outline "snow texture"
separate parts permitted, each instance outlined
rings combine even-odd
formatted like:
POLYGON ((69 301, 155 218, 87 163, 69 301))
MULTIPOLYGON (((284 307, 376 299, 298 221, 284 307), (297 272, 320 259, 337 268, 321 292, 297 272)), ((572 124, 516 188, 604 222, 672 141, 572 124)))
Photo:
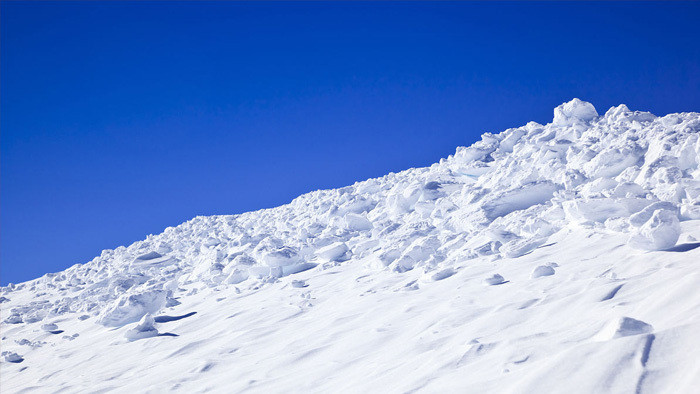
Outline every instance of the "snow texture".
POLYGON ((591 104, 575 99, 554 109, 554 121, 545 125, 533 122, 495 134, 485 133, 479 141, 426 168, 414 168, 337 189, 312 191, 280 207, 233 215, 198 217, 128 246, 105 250, 91 261, 23 283, 0 287, 2 392, 105 392, 364 392, 579 392, 696 392, 700 380, 697 351, 700 346, 700 274, 700 113, 677 113, 659 117, 619 105, 600 115, 591 104))

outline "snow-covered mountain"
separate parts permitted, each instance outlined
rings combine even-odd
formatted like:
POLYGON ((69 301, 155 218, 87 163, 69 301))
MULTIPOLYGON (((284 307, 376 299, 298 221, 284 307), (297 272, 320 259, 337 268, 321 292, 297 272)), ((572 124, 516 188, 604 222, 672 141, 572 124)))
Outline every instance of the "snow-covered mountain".
POLYGON ((592 105, 576 99, 555 108, 553 122, 543 126, 534 122, 496 134, 485 133, 478 142, 429 167, 411 169, 341 188, 304 194, 285 206, 237 215, 198 217, 127 247, 104 251, 91 262, 0 289, 2 352, 0 385, 2 392, 165 392, 415 392, 613 392, 618 393, 697 392, 700 380, 700 113, 679 113, 659 117, 617 105, 600 117, 592 105))

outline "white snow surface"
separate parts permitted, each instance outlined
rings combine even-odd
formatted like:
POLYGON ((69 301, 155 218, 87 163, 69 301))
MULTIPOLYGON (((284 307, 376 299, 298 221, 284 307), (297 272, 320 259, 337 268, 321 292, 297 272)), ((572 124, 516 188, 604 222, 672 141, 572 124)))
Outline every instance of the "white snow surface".
POLYGON ((478 142, 427 168, 415 168, 333 190, 320 190, 300 196, 287 205, 238 215, 199 217, 128 246, 106 251, 91 261, 37 279, 0 288, 1 336, 0 383, 3 393, 26 392, 325 392, 633 393, 696 392, 700 386, 700 160, 700 113, 678 113, 659 117, 617 105, 600 117, 592 104, 575 99, 556 108, 552 124, 531 123, 496 134, 486 133, 478 142))

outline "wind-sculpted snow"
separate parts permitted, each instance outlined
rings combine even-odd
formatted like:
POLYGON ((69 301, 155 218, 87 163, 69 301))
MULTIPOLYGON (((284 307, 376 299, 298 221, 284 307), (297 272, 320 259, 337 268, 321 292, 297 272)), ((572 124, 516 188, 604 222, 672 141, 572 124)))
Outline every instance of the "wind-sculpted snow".
MULTIPOLYGON (((645 262, 645 253, 662 253, 671 265, 698 258, 691 234, 700 220, 700 113, 681 113, 658 117, 646 112, 631 111, 623 104, 599 116, 592 104, 575 99, 554 109, 554 121, 546 126, 534 122, 496 134, 486 133, 478 142, 427 168, 416 168, 332 190, 319 190, 300 196, 287 205, 238 215, 199 217, 128 246, 105 251, 90 262, 33 280, 0 288, 2 314, 3 380, 11 373, 14 390, 33 385, 18 368, 32 364, 32 353, 43 354, 42 340, 80 342, 83 337, 51 335, 65 325, 93 324, 92 335, 107 335, 115 327, 121 334, 108 340, 118 347, 154 341, 182 340, 182 333, 160 334, 157 326, 174 320, 151 317, 172 309, 183 315, 182 328, 207 318, 207 311, 189 312, 198 303, 229 300, 231 309, 260 293, 276 299, 283 288, 301 292, 300 314, 314 305, 309 278, 347 272, 347 281, 335 283, 337 294, 355 295, 351 287, 382 278, 389 283, 407 282, 397 290, 420 294, 424 287, 452 289, 440 295, 450 305, 463 292, 461 282, 469 283, 471 305, 479 294, 490 294, 502 303, 489 311, 511 310, 522 318, 500 317, 492 324, 515 335, 504 342, 488 344, 474 338, 457 361, 438 359, 433 377, 413 386, 398 385, 388 391, 473 387, 448 383, 464 364, 491 377, 484 391, 501 392, 494 379, 513 370, 521 370, 522 388, 548 388, 546 373, 560 361, 581 365, 571 357, 582 354, 594 360, 603 351, 589 343, 616 340, 635 346, 628 336, 647 335, 659 327, 684 333, 690 329, 664 321, 652 324, 606 310, 579 314, 590 319, 591 332, 583 330, 563 341, 567 327, 557 323, 543 330, 555 332, 561 343, 591 340, 578 349, 555 354, 534 350, 523 357, 502 351, 524 338, 507 327, 519 327, 521 318, 536 326, 546 320, 520 311, 553 308, 550 290, 564 298, 591 286, 593 296, 578 296, 593 309, 614 301, 632 285, 615 284, 615 265, 632 280, 651 268, 604 259, 590 240, 602 234, 616 244, 608 248, 645 262), (587 286, 576 282, 569 290, 552 290, 556 284, 584 277, 591 281, 587 286), (543 286, 537 295, 520 300, 528 286, 543 286), (686 236, 683 249, 695 257, 672 251, 682 236, 686 236), (576 261, 577 275, 564 266, 563 257, 576 261), (507 357, 504 367, 493 369, 493 357, 507 357), (57 324, 56 329, 34 334, 42 324, 57 324), (589 247, 578 256, 566 253, 585 244, 589 247), (525 368, 539 356, 537 367, 525 368), (537 261, 540 256, 557 261, 537 261)), ((617 390, 628 386, 596 371, 580 388, 617 390)), ((470 324, 488 331, 484 322, 475 323, 486 309, 476 309, 445 319, 455 326, 470 324)), ((224 318, 208 328, 223 338, 237 328, 224 318)), ((343 383, 348 391, 353 374, 329 370, 324 375, 343 383)), ((670 334, 653 337, 677 351, 684 342, 670 334)), ((659 372, 651 387, 661 387, 676 374, 659 372)), ((430 328, 414 346, 430 348, 430 328)), ((172 357, 184 356, 195 350, 194 345, 173 352, 172 357)), ((333 317, 339 323, 357 318, 345 314, 333 317)), ((697 283, 697 268, 689 277, 688 287, 697 283)), ((213 335, 204 329, 196 335, 201 341, 213 335)), ((208 373, 217 369, 214 362, 199 368, 208 373)), ((699 311, 689 309, 677 313, 692 317, 699 311)), ((546 346, 532 338, 527 346, 546 346)), ((645 296, 631 293, 629 303, 645 296)), ((684 322, 698 328, 698 318, 684 322)), ((375 294, 379 288, 369 288, 365 294, 375 294)), ((178 383, 169 387, 190 391, 178 383)), ((699 305, 696 296, 690 305, 699 305)))

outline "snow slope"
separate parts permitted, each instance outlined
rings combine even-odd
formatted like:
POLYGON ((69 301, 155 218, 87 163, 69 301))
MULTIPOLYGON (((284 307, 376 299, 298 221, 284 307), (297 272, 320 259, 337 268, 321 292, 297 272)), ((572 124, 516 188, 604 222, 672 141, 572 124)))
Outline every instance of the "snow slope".
POLYGON ((681 113, 658 117, 619 105, 600 116, 591 104, 575 99, 556 108, 552 124, 533 123, 490 135, 429 167, 412 169, 338 189, 312 192, 280 207, 230 216, 199 217, 129 246, 105 251, 90 262, 0 290, 1 332, 0 389, 4 392, 163 392, 242 392, 612 392, 616 393, 695 392, 700 384, 700 240, 700 113, 681 113))

